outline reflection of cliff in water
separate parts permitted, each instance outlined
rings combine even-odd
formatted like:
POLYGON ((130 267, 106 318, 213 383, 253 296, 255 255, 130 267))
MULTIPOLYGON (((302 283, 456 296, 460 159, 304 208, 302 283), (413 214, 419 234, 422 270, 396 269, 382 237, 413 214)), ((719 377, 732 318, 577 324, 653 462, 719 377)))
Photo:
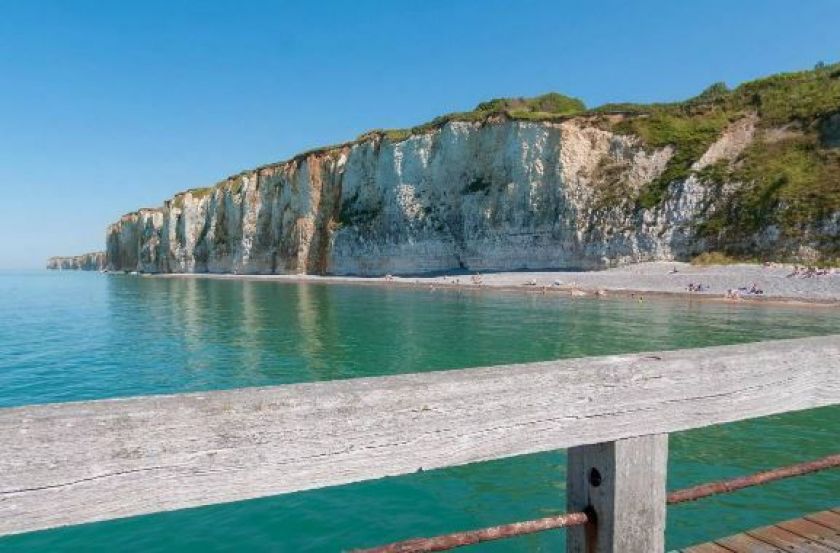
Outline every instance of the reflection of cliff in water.
POLYGON ((102 378, 137 379, 145 390, 177 391, 275 384, 536 361, 567 357, 697 346, 823 333, 826 327, 825 312, 797 311, 780 325, 778 310, 757 306, 682 302, 580 299, 506 293, 357 286, 196 278, 150 278, 115 275, 100 278, 106 286, 104 332, 107 344, 90 344, 116 353, 104 366, 91 366, 90 371, 102 370, 102 378), (129 364, 123 373, 116 368, 129 364))

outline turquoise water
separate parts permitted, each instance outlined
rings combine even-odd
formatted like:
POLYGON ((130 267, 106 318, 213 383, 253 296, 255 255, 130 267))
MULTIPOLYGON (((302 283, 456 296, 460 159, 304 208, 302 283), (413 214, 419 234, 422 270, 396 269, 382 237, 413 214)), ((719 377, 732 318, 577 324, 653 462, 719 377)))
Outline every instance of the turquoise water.
MULTIPOLYGON (((225 388, 434 370, 621 352, 702 346, 839 332, 840 314, 837 310, 746 306, 678 301, 577 300, 547 296, 352 286, 187 279, 153 279, 68 272, 0 273, 0 406, 225 388)), ((218 551, 240 549, 267 551, 336 551, 410 537, 543 516, 564 511, 564 452, 552 452, 316 491, 0 538, 0 551, 218 551)), ((669 489, 730 476, 837 452, 840 433, 840 408, 829 408, 676 434, 671 439, 669 489)), ((678 547, 840 503, 840 471, 833 471, 669 509, 668 546, 678 547)), ((563 531, 473 547, 472 551, 554 551, 564 543, 563 531)))

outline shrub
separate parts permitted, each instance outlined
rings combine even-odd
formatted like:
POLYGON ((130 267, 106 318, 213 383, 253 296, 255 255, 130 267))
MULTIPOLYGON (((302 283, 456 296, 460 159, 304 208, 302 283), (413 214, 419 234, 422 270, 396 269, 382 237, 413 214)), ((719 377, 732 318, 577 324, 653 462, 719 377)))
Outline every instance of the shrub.
POLYGON ((691 260, 691 264, 698 266, 721 265, 727 265, 737 263, 740 261, 721 252, 714 251, 712 252, 704 252, 698 255, 691 260))
POLYGON ((466 186, 462 191, 463 195, 473 194, 481 192, 486 192, 491 188, 492 182, 488 179, 478 177, 466 186))
POLYGON ((657 110, 647 117, 635 117, 626 119, 615 127, 615 131, 639 136, 647 145, 657 148, 668 146, 674 147, 674 153, 662 174, 641 191, 638 201, 639 206, 645 208, 653 208, 663 200, 669 184, 676 180, 686 178, 690 173, 692 164, 700 157, 717 138, 730 120, 726 112, 716 109, 701 115, 691 115, 675 114, 662 110, 657 110))

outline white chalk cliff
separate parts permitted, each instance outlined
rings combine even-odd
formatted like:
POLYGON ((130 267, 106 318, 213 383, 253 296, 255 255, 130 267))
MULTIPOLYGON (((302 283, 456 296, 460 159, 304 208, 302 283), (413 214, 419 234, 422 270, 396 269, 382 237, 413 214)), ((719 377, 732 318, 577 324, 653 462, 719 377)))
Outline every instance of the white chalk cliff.
MULTIPOLYGON (((160 207, 129 213, 107 228, 107 269, 151 273, 225 273, 406 274, 457 269, 498 270, 557 268, 601 268, 637 261, 686 259, 708 248, 697 228, 731 186, 707 187, 697 172, 669 183, 663 202, 648 210, 633 202, 634 193, 661 175, 674 154, 673 147, 649 148, 635 135, 614 134, 581 115, 561 122, 519 121, 500 116, 478 122, 452 121, 396 141, 376 132, 352 143, 315 152, 239 174, 211 188, 180 193, 160 207)), ((731 124, 692 168, 699 171, 708 165, 735 158, 752 140, 755 118, 749 115, 731 124)), ((749 239, 773 249, 779 239, 770 228, 749 239)), ((840 214, 823 224, 838 226, 840 214)), ((807 251, 806 242, 794 246, 807 251)))
POLYGON ((671 200, 656 211, 635 213, 624 206, 601 207, 599 173, 607 163, 622 173, 623 186, 639 187, 660 175, 672 153, 670 149, 646 150, 632 137, 617 135, 573 120, 560 123, 501 121, 484 123, 450 122, 433 131, 393 142, 379 135, 349 146, 317 152, 238 175, 215 188, 180 194, 158 209, 144 209, 124 216, 107 230, 107 268, 147 272, 315 273, 354 274, 414 273, 463 268, 470 270, 579 267, 596 268, 626 262, 684 256, 692 249, 690 223, 703 194, 696 182, 675 183, 671 200))
POLYGON ((48 258, 47 269, 54 270, 74 270, 95 271, 104 270, 106 263, 106 257, 105 252, 92 252, 74 256, 59 256, 48 258))

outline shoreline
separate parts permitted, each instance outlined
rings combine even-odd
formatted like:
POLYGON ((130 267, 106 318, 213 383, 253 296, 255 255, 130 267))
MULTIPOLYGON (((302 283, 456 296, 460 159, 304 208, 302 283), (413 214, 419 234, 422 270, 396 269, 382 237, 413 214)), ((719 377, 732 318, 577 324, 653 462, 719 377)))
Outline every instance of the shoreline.
POLYGON ((238 280, 293 283, 316 283, 396 287, 433 290, 513 292, 541 295, 552 294, 570 297, 606 299, 611 297, 643 301, 648 299, 713 301, 736 305, 775 305, 840 307, 840 274, 808 278, 788 277, 792 266, 728 265, 698 266, 677 262, 648 262, 600 271, 514 271, 483 273, 478 282, 473 281, 473 275, 459 272, 429 276, 384 276, 372 277, 350 276, 233 274, 227 273, 175 273, 138 275, 144 277, 170 279, 202 278, 222 280, 238 280), (765 290, 765 294, 743 296, 737 299, 726 298, 727 289, 749 286, 753 283, 765 290), (690 281, 704 284, 707 289, 702 292, 689 292, 686 287, 690 281), (676 267, 677 273, 670 272, 676 267))

